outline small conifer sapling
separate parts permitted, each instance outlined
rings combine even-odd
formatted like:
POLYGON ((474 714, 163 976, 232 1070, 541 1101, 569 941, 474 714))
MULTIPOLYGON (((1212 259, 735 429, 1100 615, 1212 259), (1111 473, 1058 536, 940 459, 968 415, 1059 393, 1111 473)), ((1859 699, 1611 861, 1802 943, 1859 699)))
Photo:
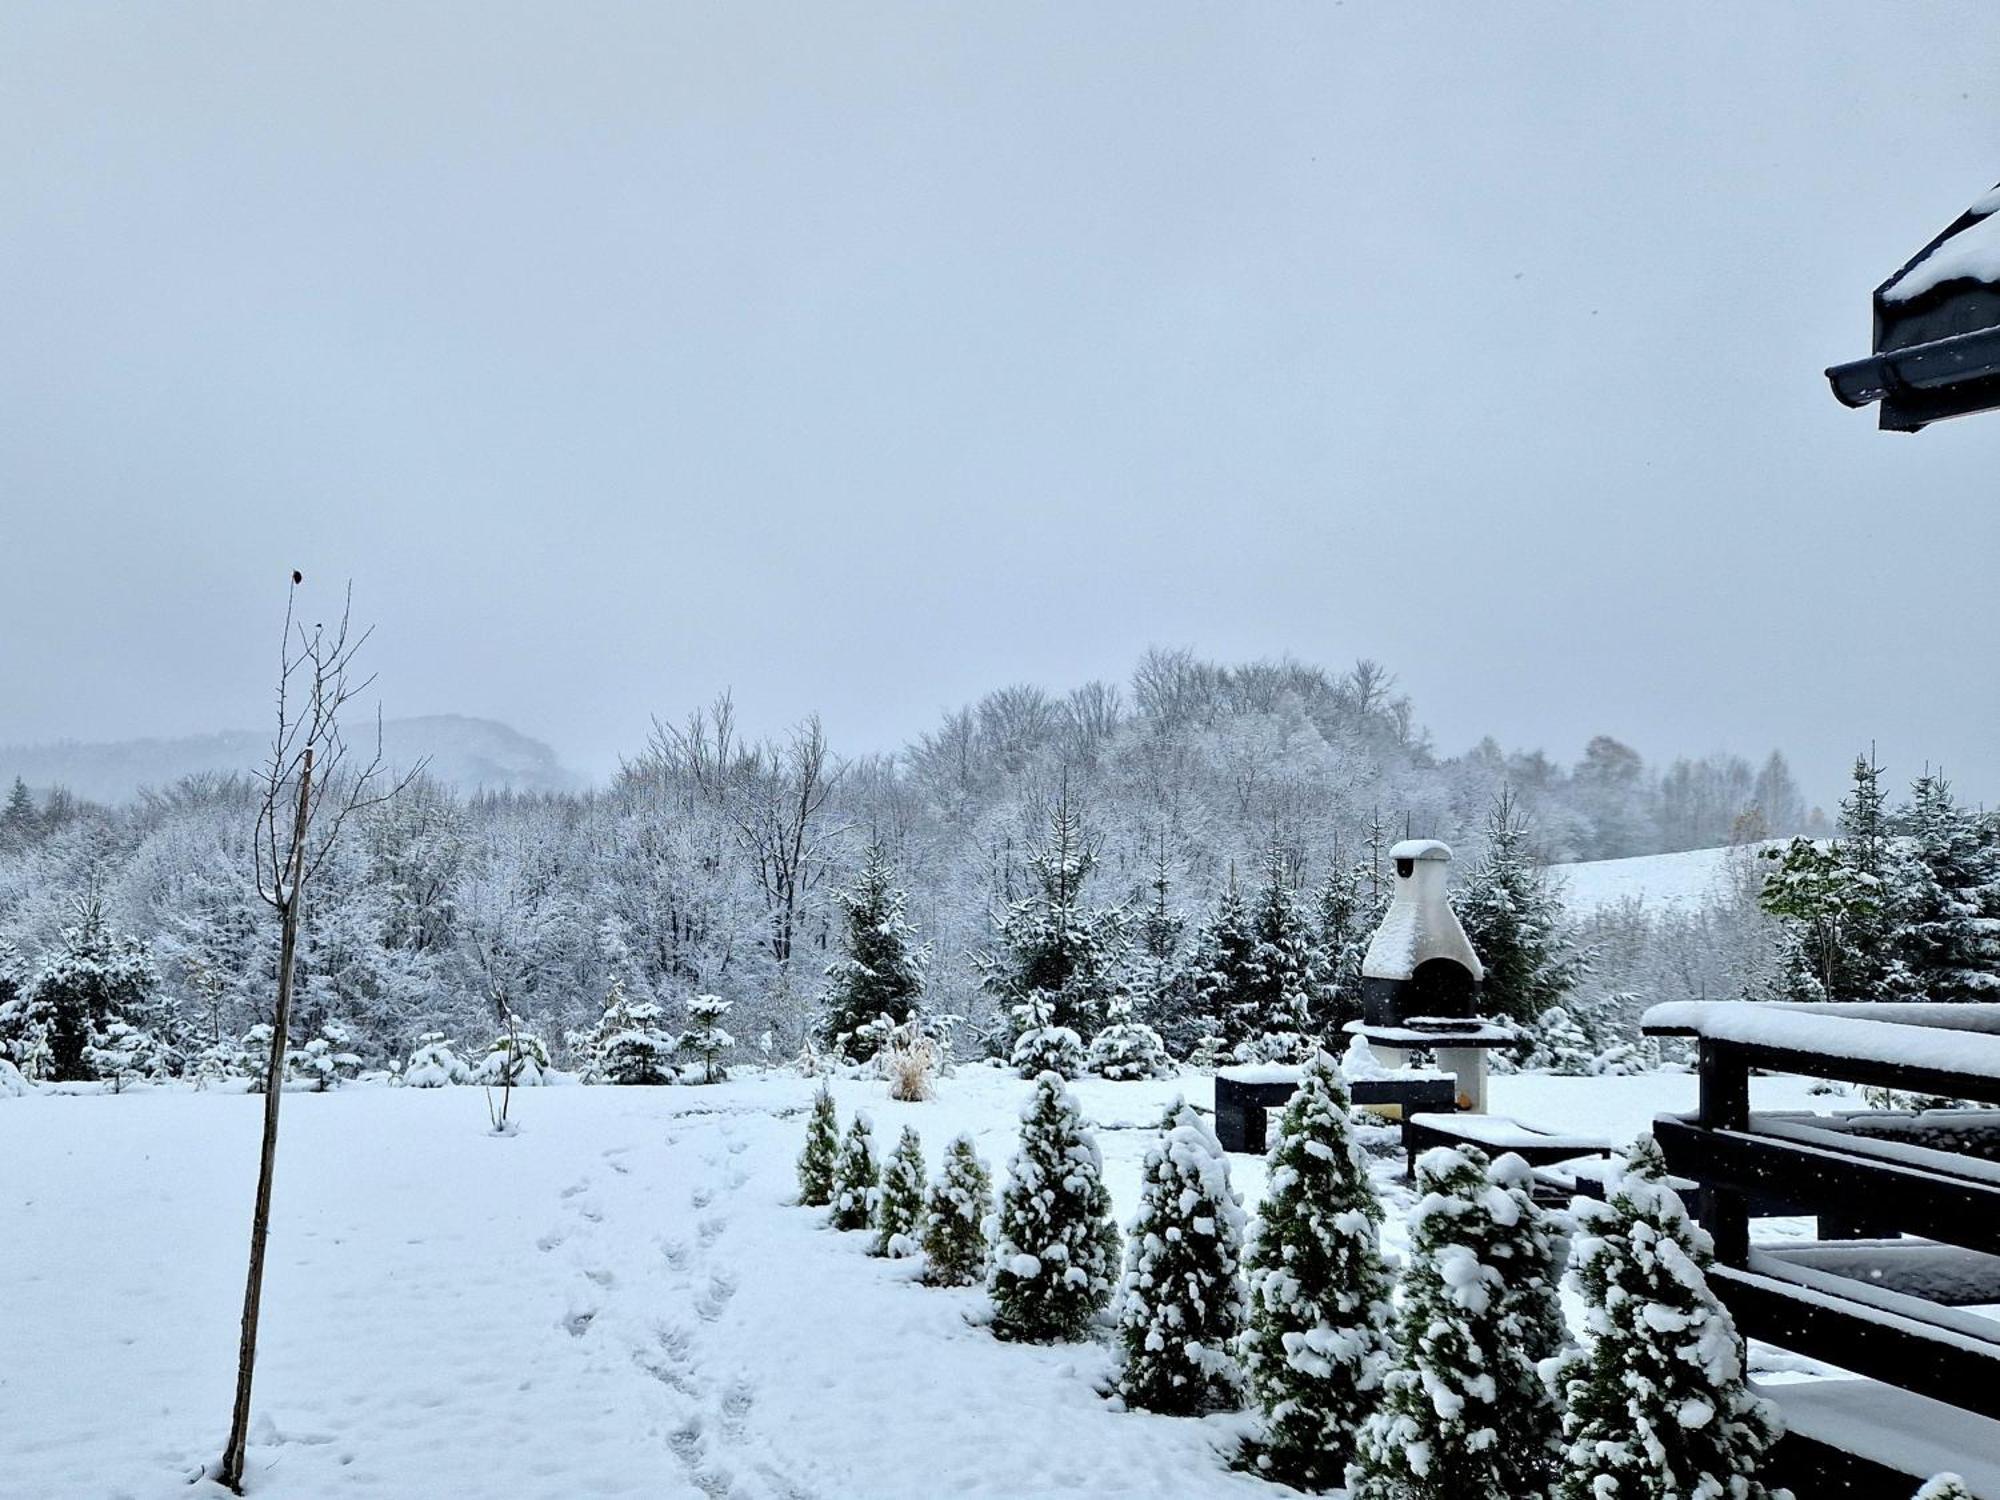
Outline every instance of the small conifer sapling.
POLYGON ((876 1196, 879 1190, 879 1166, 871 1119, 865 1112, 857 1112, 842 1143, 836 1166, 829 1223, 836 1229, 847 1230, 867 1229, 872 1220, 876 1196))
POLYGON ((968 1286, 983 1281, 988 1267, 987 1221, 993 1212, 991 1177, 968 1135, 960 1134, 947 1147, 940 1175, 932 1185, 926 1201, 922 1237, 926 1283, 937 1286, 968 1286))
POLYGON ((919 1252, 925 1201, 926 1171, 919 1134, 914 1127, 905 1126, 882 1174, 872 1223, 876 1234, 870 1252, 877 1256, 903 1259, 919 1252))
POLYGON ((805 1143, 798 1161, 799 1203, 808 1206, 826 1206, 832 1202, 835 1189, 835 1173, 840 1151, 840 1143, 835 1102, 828 1087, 823 1083, 814 1098, 808 1118, 805 1143))

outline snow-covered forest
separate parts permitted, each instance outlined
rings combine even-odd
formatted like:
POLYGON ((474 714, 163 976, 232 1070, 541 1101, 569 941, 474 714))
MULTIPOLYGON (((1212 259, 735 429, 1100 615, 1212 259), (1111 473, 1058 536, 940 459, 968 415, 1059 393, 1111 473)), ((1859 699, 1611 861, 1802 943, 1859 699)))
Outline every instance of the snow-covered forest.
MULTIPOLYGON (((1656 767, 1611 737, 1594 738, 1574 766, 1485 742, 1463 755, 1440 755, 1389 672, 1368 660, 1340 673, 1290 661, 1227 666, 1180 651, 1153 651, 1124 686, 1097 681, 1063 694, 1017 685, 952 714, 897 755, 841 755, 811 719, 775 742, 746 742, 727 699, 657 726, 610 786, 590 793, 460 797, 428 778, 361 818, 314 884, 303 940, 295 1042, 321 1035, 371 1067, 404 1060, 431 1033, 483 1050, 504 1004, 562 1055, 566 1036, 596 1027, 609 999, 656 1007, 664 1028, 682 1027, 690 997, 709 992, 729 999, 738 1049, 790 1057, 818 1026, 826 965, 840 957, 841 900, 874 844, 882 847, 925 962, 918 980, 927 1012, 963 1018, 960 1046, 1005 1045, 1010 1021, 981 972, 1011 905, 1029 894, 1053 804, 1064 797, 1091 871, 1075 895, 1082 908, 1119 913, 1111 978, 1156 1007, 1233 888, 1249 908, 1268 887, 1307 930, 1344 920, 1365 938, 1364 913, 1327 917, 1326 902, 1379 899, 1384 844, 1408 831, 1454 841, 1465 873, 1479 867, 1496 798, 1511 798, 1516 859, 1531 864, 1713 846, 1824 828, 1774 751, 1759 766, 1726 754, 1656 767)), ((170 1020, 185 1052, 232 1047, 268 1012, 277 952, 250 875, 257 789, 246 779, 211 774, 152 789, 128 806, 93 806, 58 789, 15 786, 0 819, 0 984, 22 993, 89 912, 94 941, 126 952, 137 1010, 170 1020)), ((1592 914, 1565 939, 1595 955, 1572 976, 1593 997, 1685 998, 1737 987, 1768 943, 1747 867, 1734 892, 1687 913, 1625 905, 1592 914)))

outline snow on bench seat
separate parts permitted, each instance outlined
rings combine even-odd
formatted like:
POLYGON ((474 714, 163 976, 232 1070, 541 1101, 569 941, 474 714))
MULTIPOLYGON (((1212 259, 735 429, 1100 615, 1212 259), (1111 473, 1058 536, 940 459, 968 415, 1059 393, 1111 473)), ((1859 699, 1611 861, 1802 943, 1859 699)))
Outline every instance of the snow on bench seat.
POLYGON ((1685 1035, 1777 1050, 1939 1072, 1982 1075, 2000 1081, 2000 1006, 1979 1004, 1951 1005, 1811 1005, 1738 1001, 1680 1001, 1654 1005, 1645 1012, 1641 1024, 1648 1033, 1685 1035))
POLYGON ((1576 1155, 1608 1154, 1610 1142, 1601 1137, 1565 1134, 1543 1130, 1502 1116, 1461 1113, 1449 1114, 1420 1113, 1411 1117, 1411 1123, 1452 1135, 1458 1139, 1497 1152, 1548 1149, 1565 1149, 1576 1155))
POLYGON ((1980 1500, 2000 1500, 2000 1423, 1920 1395, 1870 1380, 1813 1378, 1796 1380, 1764 1380, 1756 1383, 1757 1393, 1778 1403, 1790 1431, 1810 1440, 1899 1471, 1919 1481, 1939 1472, 1957 1472, 1980 1500))

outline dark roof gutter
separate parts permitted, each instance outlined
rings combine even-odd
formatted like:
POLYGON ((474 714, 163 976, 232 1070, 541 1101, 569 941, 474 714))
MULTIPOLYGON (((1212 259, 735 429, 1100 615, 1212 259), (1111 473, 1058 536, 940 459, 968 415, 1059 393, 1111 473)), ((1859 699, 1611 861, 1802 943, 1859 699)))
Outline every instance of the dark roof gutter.
POLYGON ((2000 406, 2000 327, 1988 328, 1882 352, 1861 360, 1828 368, 1825 372, 1835 397, 1851 408, 1882 401, 1881 427, 1892 430, 1915 431, 1934 420, 2000 406))

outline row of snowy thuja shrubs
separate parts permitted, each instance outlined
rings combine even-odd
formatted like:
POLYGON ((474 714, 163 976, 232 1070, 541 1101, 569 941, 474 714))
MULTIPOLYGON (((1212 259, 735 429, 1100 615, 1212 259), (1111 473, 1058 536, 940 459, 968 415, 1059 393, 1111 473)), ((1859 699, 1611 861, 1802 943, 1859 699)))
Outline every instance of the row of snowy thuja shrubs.
POLYGON ((1119 1352, 1113 1395, 1128 1406, 1180 1415, 1255 1408, 1239 1461, 1256 1472, 1311 1490, 1347 1483, 1354 1500, 1590 1500, 1608 1494, 1764 1496, 1755 1472, 1776 1431, 1772 1411, 1745 1383, 1740 1339, 1703 1276, 1710 1245, 1666 1183, 1657 1148, 1643 1140, 1613 1179, 1609 1202, 1584 1206, 1584 1233, 1569 1252, 1571 1286, 1587 1307, 1584 1345, 1571 1346, 1556 1292, 1567 1248, 1563 1222, 1533 1202, 1529 1169, 1511 1154, 1491 1163, 1477 1150, 1433 1150, 1419 1162, 1410 1265, 1398 1288, 1378 1242, 1382 1208, 1349 1127, 1346 1082, 1332 1058, 1316 1056, 1282 1117, 1270 1152, 1267 1199, 1253 1234, 1214 1133, 1194 1110, 1176 1100, 1145 1160, 1140 1204, 1120 1250, 1097 1145, 1059 1076, 1038 1077, 997 1212, 985 1218, 987 1175, 963 1137, 954 1143, 945 1175, 925 1195, 920 1144, 908 1129, 884 1172, 865 1115, 840 1138, 829 1094, 816 1100, 800 1165, 801 1200, 830 1205, 835 1227, 873 1229, 877 1254, 930 1253, 933 1214, 947 1227, 926 1279, 964 1285, 984 1276, 998 1336, 1043 1342, 1084 1338, 1108 1312, 1119 1352))

